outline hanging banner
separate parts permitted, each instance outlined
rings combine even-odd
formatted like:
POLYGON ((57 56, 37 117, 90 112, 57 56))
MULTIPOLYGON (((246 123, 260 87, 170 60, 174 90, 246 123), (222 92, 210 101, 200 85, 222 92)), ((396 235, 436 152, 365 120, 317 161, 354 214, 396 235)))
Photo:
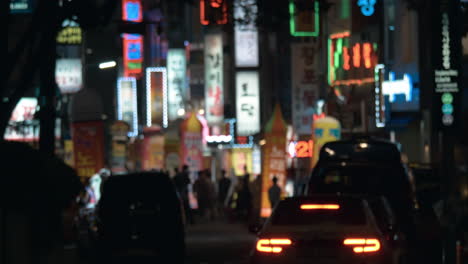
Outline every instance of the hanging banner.
POLYGON ((265 128, 265 137, 266 143, 263 147, 262 189, 261 198, 261 217, 269 217, 272 209, 268 196, 268 191, 272 184, 273 177, 278 178, 278 184, 284 194, 286 182, 286 140, 287 126, 282 116, 279 104, 277 104, 272 117, 267 124, 265 128))
POLYGON ((138 118, 136 82, 135 78, 131 77, 118 78, 117 95, 117 116, 118 120, 126 121, 130 126, 129 136, 133 137, 138 134, 138 118))
POLYGON ((259 67, 258 31, 256 24, 258 8, 257 7, 256 0, 236 0, 234 3, 234 11, 235 25, 234 29, 235 45, 235 61, 236 67, 259 67))
POLYGON ((182 123, 180 129, 182 136, 182 147, 181 160, 183 164, 187 165, 192 176, 195 176, 197 172, 203 169, 203 148, 202 125, 195 114, 191 113, 187 119, 182 123))
POLYGON ((167 90, 166 67, 153 67, 146 69, 146 87, 147 109, 147 126, 149 127, 153 125, 167 127, 167 90))
POLYGON ((319 64, 318 49, 318 45, 310 44, 296 43, 291 45, 292 60, 291 69, 293 95, 292 100, 293 109, 292 114, 293 127, 298 135, 311 135, 311 125, 313 121, 313 115, 319 93, 319 77, 318 70, 319 64))
POLYGON ((205 103, 206 109, 205 114, 209 125, 218 125, 223 123, 224 117, 223 73, 223 49, 222 34, 211 34, 209 35, 205 35, 205 87, 205 103))
POLYGON ((260 111, 259 88, 259 76, 258 71, 241 71, 236 73, 236 106, 237 128, 237 136, 247 136, 255 134, 260 131, 260 111))
POLYGON ((312 168, 315 166, 319 158, 319 154, 322 147, 325 143, 340 140, 341 136, 341 127, 340 123, 337 119, 327 116, 314 120, 312 127, 313 132, 312 137, 313 143, 312 168))
POLYGON ((56 64, 55 72, 55 76, 56 82, 62 94, 75 93, 82 89, 83 84, 82 73, 82 64, 80 59, 57 59, 56 64))
POLYGON ((167 62, 168 80, 168 120, 171 121, 175 120, 180 117, 185 113, 185 109, 184 102, 186 95, 186 58, 184 49, 169 49, 168 54, 167 62))
POLYGON ((90 177, 96 173, 105 166, 104 149, 104 125, 103 121, 92 121, 88 122, 80 122, 72 123, 72 136, 75 161, 75 169, 79 177, 90 177))
POLYGON ((127 156, 128 146, 128 138, 129 126, 126 122, 120 121, 115 121, 110 128, 110 133, 112 138, 111 155, 110 161, 111 169, 112 173, 121 173, 126 171, 127 156))

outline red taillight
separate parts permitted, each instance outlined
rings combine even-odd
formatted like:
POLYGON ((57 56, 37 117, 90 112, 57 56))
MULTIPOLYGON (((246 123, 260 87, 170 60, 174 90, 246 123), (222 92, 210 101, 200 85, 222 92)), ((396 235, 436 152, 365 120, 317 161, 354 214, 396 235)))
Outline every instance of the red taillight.
POLYGON ((303 210, 315 210, 319 209, 326 210, 337 210, 341 207, 337 204, 303 204, 299 207, 303 210))
POLYGON ((258 240, 256 247, 257 251, 261 252, 272 253, 280 253, 284 250, 282 246, 288 246, 292 244, 292 240, 285 238, 272 238, 270 239, 262 239, 258 240))
POLYGON ((348 238, 343 241, 343 244, 348 246, 352 246, 355 253, 366 253, 375 252, 379 251, 381 246, 379 241, 378 239, 370 238, 348 238))

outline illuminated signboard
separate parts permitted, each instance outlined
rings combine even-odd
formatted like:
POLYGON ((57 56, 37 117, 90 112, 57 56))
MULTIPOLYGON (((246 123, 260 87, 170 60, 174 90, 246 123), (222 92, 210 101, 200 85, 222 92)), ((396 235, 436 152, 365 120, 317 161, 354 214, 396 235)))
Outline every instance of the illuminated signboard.
POLYGON ((318 98, 319 88, 320 84, 318 70, 319 72, 319 58, 318 45, 310 43, 296 43, 291 45, 291 72, 292 94, 292 107, 293 125, 297 134, 302 135, 311 135, 311 125, 313 121, 312 118, 315 111, 316 102, 318 98))
POLYGON ((17 13, 28 13, 32 12, 33 7, 32 2, 34 0, 10 0, 10 13, 14 14, 17 13))
POLYGON ((209 125, 213 125, 222 124, 224 117, 223 73, 223 48, 222 35, 220 34, 211 34, 205 35, 205 48, 204 52, 205 72, 205 114, 209 125))
POLYGON ((139 22, 143 21, 142 8, 141 1, 139 0, 122 0, 122 19, 126 21, 139 22))
POLYGON ((65 45, 78 45, 82 43, 82 31, 79 25, 76 21, 65 19, 62 24, 62 29, 60 29, 57 35, 56 41, 58 44, 65 45))
POLYGON ((433 106, 433 113, 435 126, 441 129, 452 129, 456 127, 459 122, 459 110, 461 94, 459 79, 461 74, 460 69, 459 59, 461 51, 460 35, 457 35, 458 22, 457 17, 457 1, 440 0, 439 10, 435 9, 437 13, 434 20, 437 26, 434 30, 440 32, 435 45, 434 57, 434 85, 435 90, 433 106))
POLYGON ((185 113, 185 109, 184 102, 186 91, 186 64, 185 49, 169 49, 167 61, 168 81, 168 117, 169 121, 176 120, 180 115, 185 113))
POLYGON ((146 108, 147 112, 147 126, 158 125, 165 127, 167 127, 168 123, 167 112, 167 86, 166 67, 152 67, 146 69, 146 96, 147 104, 146 108))
POLYGON ((236 0, 234 3, 234 18, 237 20, 234 28, 235 46, 235 61, 236 67, 257 67, 259 64, 258 35, 257 27, 255 23, 257 16, 257 7, 256 0, 236 0), (239 19, 243 22, 238 22, 239 19))
POLYGON ((81 59, 57 59, 56 63, 55 74, 56 82, 61 92, 61 93, 65 94, 70 93, 74 93, 78 91, 82 88, 83 83, 82 76, 82 66, 81 59))
POLYGON ((131 77, 140 78, 142 73, 143 53, 143 36, 136 34, 123 34, 123 44, 124 54, 123 58, 124 68, 124 77, 131 77))
POLYGON ((352 43, 350 40, 350 32, 344 32, 342 33, 334 34, 330 35, 328 42, 329 52, 329 84, 334 86, 337 85, 349 85, 354 84, 359 85, 367 83, 374 83, 374 69, 377 64, 377 44, 368 42, 360 43, 352 43))
POLYGON ((383 94, 389 96, 389 99, 392 103, 396 101, 396 95, 403 95, 405 96, 404 101, 408 102, 412 100, 412 95, 413 87, 410 75, 409 74, 405 74, 403 75, 403 79, 399 80, 395 80, 395 73, 391 72, 389 74, 389 80, 382 83, 383 94))
POLYGON ((227 4, 227 0, 200 0, 200 22, 202 25, 217 24, 226 24, 228 20, 227 4))
POLYGON ((237 127, 237 135, 242 136, 254 135, 260 131, 260 111, 259 88, 259 75, 257 71, 241 71, 236 73, 236 105, 237 127))
POLYGON ((357 3, 357 4, 360 8, 361 12, 364 16, 372 16, 375 12, 375 7, 377 0, 358 0, 357 3))
POLYGON ((313 140, 308 140, 310 141, 296 141, 290 142, 288 148, 288 152, 291 158, 310 158, 313 156, 314 150, 314 144, 313 140))
POLYGON ((127 134, 131 137, 138 136, 138 117, 137 98, 136 79, 132 77, 124 77, 118 79, 117 88, 117 119, 127 122, 130 127, 130 132, 127 134))
POLYGON ((385 68, 383 64, 380 64, 375 67, 375 121, 376 127, 384 127, 385 125, 385 104, 383 87, 384 77, 384 72, 385 68))
POLYGON ((36 113, 38 103, 36 98, 29 98, 25 97, 20 99, 13 111, 4 135, 5 140, 20 140, 29 141, 33 140, 38 139, 39 135, 39 126, 38 122, 35 122, 34 117, 36 113), (30 124, 28 125, 17 126, 17 124, 30 124))
POLYGON ((294 0, 290 0, 289 6, 290 20, 290 32, 292 36, 299 37, 310 36, 317 37, 319 34, 319 1, 310 1, 294 0), (305 5, 302 8, 298 9, 298 2, 301 2, 301 5, 305 5))

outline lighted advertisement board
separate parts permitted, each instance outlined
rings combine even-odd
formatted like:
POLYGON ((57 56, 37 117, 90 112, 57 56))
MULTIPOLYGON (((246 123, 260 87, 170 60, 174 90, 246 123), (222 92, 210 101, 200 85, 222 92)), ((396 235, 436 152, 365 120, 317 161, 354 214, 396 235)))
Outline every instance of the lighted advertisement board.
POLYGON ((186 94, 186 54, 184 49, 169 49, 167 59, 168 85, 168 120, 171 121, 175 120, 179 117, 179 113, 184 113, 185 111, 184 101, 186 94), (184 110, 183 112, 179 112, 180 109, 184 110))
MULTIPOLYGON (((140 78, 143 70, 142 66, 143 60, 143 36, 136 34, 123 34, 123 53, 124 75, 126 77, 131 77, 140 78)), ((137 22, 142 22, 143 18, 141 0, 122 0, 122 20, 126 21, 137 22)))
POLYGON ((219 24, 226 24, 228 20, 228 16, 227 7, 228 4, 226 0, 200 0, 200 22, 202 25, 219 24))
POLYGON ((122 0, 122 19, 126 21, 139 22, 143 20, 142 8, 141 1, 139 0, 122 0))
POLYGON ((329 84, 333 86, 340 85, 360 85, 368 83, 374 83, 375 80, 374 75, 375 74, 374 70, 378 60, 378 47, 376 43, 366 42, 353 42, 351 41, 349 32, 341 32, 343 33, 332 34, 328 40, 329 56, 329 84))
POLYGON ((235 45, 235 61, 236 67, 258 67, 259 63, 258 34, 256 23, 258 9, 257 7, 256 0, 236 0, 234 3, 234 15, 236 22, 234 29, 235 45), (243 23, 237 21, 239 20, 243 23))
POLYGON ((292 56, 291 69, 293 95, 292 100, 293 109, 292 113, 293 117, 293 124, 295 131, 298 135, 311 135, 311 125, 313 121, 312 117, 315 112, 315 106, 318 98, 319 86, 318 62, 319 58, 316 54, 319 54, 317 45, 306 43, 298 43, 294 44, 291 44, 291 52, 292 56))
POLYGON ((167 127, 168 123, 167 114, 167 76, 165 67, 152 67, 146 69, 146 94, 147 104, 146 108, 147 112, 147 126, 157 125, 167 127))
POLYGON ((62 94, 75 93, 82 89, 83 84, 82 75, 82 64, 80 59, 57 59, 56 63, 55 74, 56 82, 62 94))
POLYGON ((13 111, 4 135, 5 140, 13 140, 30 141, 38 139, 39 135, 39 126, 38 122, 35 122, 34 118, 37 108, 38 102, 36 98, 25 97, 20 99, 13 111))
POLYGON ((205 52, 204 56, 205 68, 205 108, 206 106, 205 114, 209 125, 223 124, 224 116, 223 73, 223 45, 221 32, 218 34, 211 34, 205 35, 205 52))
POLYGON ((258 71, 240 71, 236 73, 236 106, 237 128, 237 136, 247 136, 255 134, 260 131, 260 111, 259 88, 259 76, 258 71))
POLYGON ((319 1, 308 1, 290 0, 289 4, 290 22, 290 32, 292 36, 299 37, 303 37, 308 36, 317 37, 319 34, 320 25, 319 27, 319 1), (298 5, 305 5, 300 8, 299 9, 298 5))
POLYGON ((57 34, 56 42, 59 44, 64 45, 80 45, 82 42, 82 30, 78 23, 76 21, 69 19, 65 19, 62 23, 62 27, 57 34))
POLYGON ((138 136, 138 119, 137 98, 136 83, 136 79, 132 77, 124 77, 118 79, 117 90, 117 114, 118 120, 126 121, 130 128, 130 132, 127 134, 131 137, 138 136))
POLYGON ((17 13, 31 13, 33 10, 33 0, 10 0, 10 13, 14 14, 17 13))

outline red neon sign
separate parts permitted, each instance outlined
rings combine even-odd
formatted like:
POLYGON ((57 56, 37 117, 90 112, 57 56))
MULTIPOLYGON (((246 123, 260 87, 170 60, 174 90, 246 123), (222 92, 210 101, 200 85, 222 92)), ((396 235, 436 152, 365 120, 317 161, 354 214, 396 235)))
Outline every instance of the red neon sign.
POLYGON ((143 36, 136 34, 124 34, 123 39, 123 51, 124 77, 131 77, 140 78, 142 73, 143 53, 143 36))
POLYGON ((292 159, 294 157, 299 158, 309 158, 313 156, 313 150, 314 144, 313 140, 308 140, 310 141, 304 141, 290 142, 289 147, 289 154, 292 159))
POLYGON ((228 19, 227 8, 227 0, 200 0, 200 22, 202 25, 217 24, 226 24, 228 19))
POLYGON ((143 21, 142 8, 141 1, 139 0, 122 0, 122 20, 127 21, 137 22, 141 22, 143 21))

